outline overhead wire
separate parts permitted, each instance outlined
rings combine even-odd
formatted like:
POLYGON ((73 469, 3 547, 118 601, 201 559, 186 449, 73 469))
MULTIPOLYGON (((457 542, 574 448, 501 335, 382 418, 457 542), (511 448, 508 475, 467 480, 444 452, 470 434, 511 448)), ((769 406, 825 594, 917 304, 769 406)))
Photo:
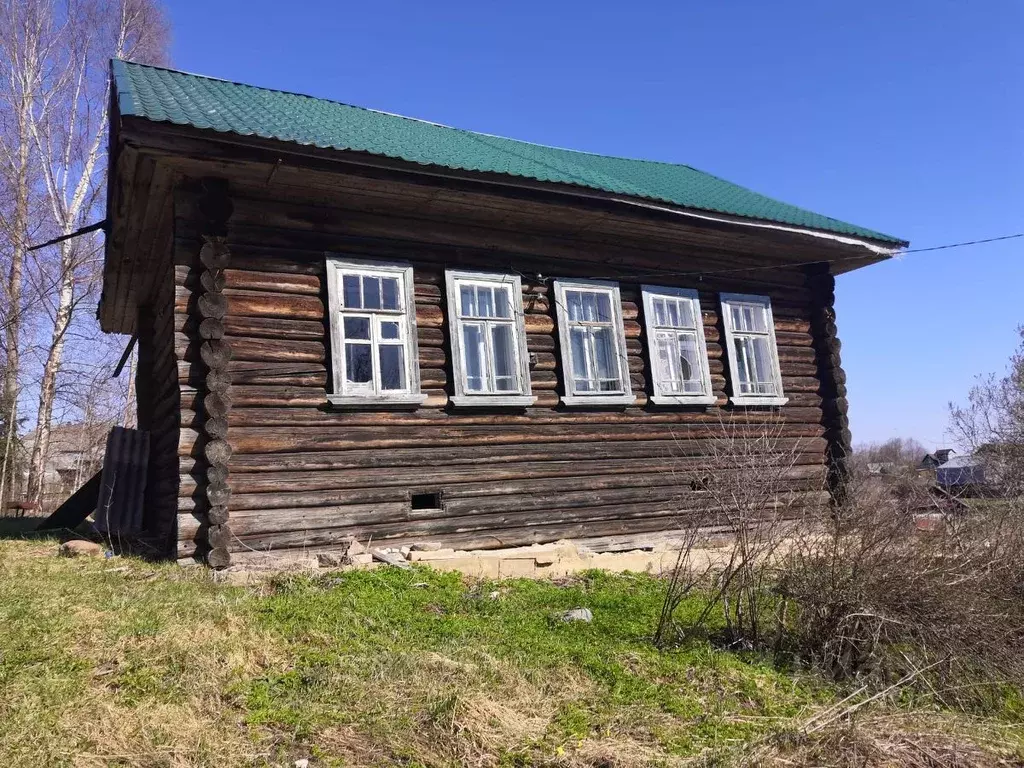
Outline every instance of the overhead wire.
MULTIPOLYGON (((861 255, 832 258, 818 258, 801 262, 707 270, 670 271, 652 269, 634 273, 617 273, 613 276, 618 280, 629 279, 642 279, 646 277, 702 277, 750 272, 766 272, 784 269, 790 269, 826 263, 830 264, 864 260, 866 256, 861 255)), ((1007 235, 952 243, 928 247, 895 251, 884 260, 897 260, 906 255, 965 247, 1015 239, 1024 237, 1024 232, 1007 235)), ((573 279, 610 279, 609 274, 598 276, 577 277, 573 279)), ((538 275, 533 278, 544 284, 552 278, 538 275)))

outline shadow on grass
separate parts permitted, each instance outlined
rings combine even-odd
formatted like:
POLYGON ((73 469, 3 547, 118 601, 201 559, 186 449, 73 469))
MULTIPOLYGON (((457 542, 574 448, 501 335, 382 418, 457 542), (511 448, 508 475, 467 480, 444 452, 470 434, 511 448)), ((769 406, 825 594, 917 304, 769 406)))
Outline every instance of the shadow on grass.
POLYGON ((64 540, 78 537, 75 532, 67 529, 53 529, 41 531, 36 530, 45 518, 40 516, 26 516, 22 517, 4 516, 0 518, 0 540, 48 539, 57 538, 64 540))

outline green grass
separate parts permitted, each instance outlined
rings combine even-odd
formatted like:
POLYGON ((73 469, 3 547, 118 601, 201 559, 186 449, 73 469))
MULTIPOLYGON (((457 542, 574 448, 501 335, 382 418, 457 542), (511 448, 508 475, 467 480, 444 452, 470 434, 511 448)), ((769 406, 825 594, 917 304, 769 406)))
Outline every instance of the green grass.
MULTIPOLYGON (((669 652, 656 651, 650 641, 660 607, 663 585, 650 577, 591 573, 565 584, 517 580, 491 584, 423 569, 389 569, 276 579, 249 589, 220 584, 206 571, 125 559, 63 559, 54 557, 55 541, 0 541, 0 765, 183 766, 289 765, 304 756, 314 765, 670 765, 699 757, 706 763, 730 761, 752 745, 789 732, 842 694, 814 676, 781 673, 760 656, 731 653, 700 642, 669 652), (558 614, 579 605, 593 610, 592 624, 561 622, 558 614)), ((973 730, 1024 756, 1024 730, 1017 723, 972 723, 973 730)))

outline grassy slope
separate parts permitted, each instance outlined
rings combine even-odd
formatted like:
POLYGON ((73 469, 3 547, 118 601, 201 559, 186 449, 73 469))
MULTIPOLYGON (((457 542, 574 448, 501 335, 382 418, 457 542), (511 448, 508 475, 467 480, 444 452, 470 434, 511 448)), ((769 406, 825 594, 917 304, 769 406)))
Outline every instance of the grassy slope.
MULTIPOLYGON (((422 570, 387 570, 287 579, 249 590, 215 584, 208 573, 127 560, 56 559, 53 542, 0 542, 0 765, 149 766, 289 765, 298 757, 310 757, 313 765, 409 764, 602 765, 674 764, 694 755, 730 761, 750 744, 786 732, 837 698, 837 692, 812 678, 782 674, 763 661, 700 645, 670 653, 658 653, 648 643, 662 599, 658 582, 645 577, 593 575, 564 586, 525 581, 480 583, 422 570), (577 605, 593 609, 593 624, 565 624, 554 617, 577 605)), ((971 723, 972 738, 1024 755, 1024 728, 1014 724, 971 723)))

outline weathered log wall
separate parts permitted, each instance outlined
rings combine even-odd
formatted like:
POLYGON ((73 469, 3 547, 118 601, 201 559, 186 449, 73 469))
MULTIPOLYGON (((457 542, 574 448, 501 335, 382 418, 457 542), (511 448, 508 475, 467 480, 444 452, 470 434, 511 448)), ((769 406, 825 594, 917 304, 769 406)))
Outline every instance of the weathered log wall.
MULTIPOLYGON (((720 290, 767 294, 772 298, 787 405, 778 414, 779 445, 795 455, 789 486, 812 502, 822 499, 828 447, 822 392, 836 408, 838 360, 811 332, 822 327, 821 288, 798 269, 739 272, 715 277, 720 261, 687 259, 685 272, 708 269, 708 276, 677 276, 680 265, 644 259, 624 260, 590 244, 571 258, 546 253, 541 243, 535 256, 502 252, 500 234, 493 234, 493 247, 447 246, 438 227, 422 241, 383 238, 329 207, 281 208, 275 200, 236 196, 226 241, 232 257, 217 286, 224 313, 217 330, 231 354, 217 369, 230 385, 230 408, 222 409, 230 452, 222 472, 227 510, 214 509, 215 517, 230 515, 230 538, 221 542, 230 551, 328 547, 347 536, 395 541, 444 540, 464 546, 504 546, 569 537, 648 531, 678 526, 689 511, 709 503, 699 481, 722 429, 754 437, 764 432, 765 412, 727 406, 725 358, 717 301, 720 290), (413 262, 421 380, 427 403, 413 411, 331 411, 327 405, 330 371, 324 252, 379 259, 398 258, 413 262), (538 403, 525 411, 456 410, 448 406, 452 372, 444 295, 445 267, 522 273, 528 350, 532 353, 531 382, 538 403), (557 407, 562 383, 551 277, 596 277, 620 281, 630 375, 638 403, 626 409, 590 411, 557 407), (659 408, 646 403, 651 371, 640 316, 640 282, 699 288, 716 405, 709 408, 659 408), (411 495, 440 493, 444 510, 410 508, 411 495)), ((175 373, 180 389, 179 485, 177 507, 177 556, 192 557, 210 545, 211 505, 207 492, 209 404, 204 403, 211 369, 203 357, 203 303, 211 277, 199 260, 202 224, 187 196, 176 206, 173 328, 175 373)), ((415 224, 395 219, 395 232, 409 233, 415 224)), ((572 238, 562 238, 558 248, 564 253, 572 238)))
POLYGON ((150 432, 149 459, 144 504, 143 526, 146 534, 159 554, 174 554, 177 550, 175 527, 180 478, 178 451, 180 420, 180 390, 176 380, 177 364, 174 351, 175 318, 173 272, 168 261, 163 276, 156 281, 157 289, 152 303, 140 309, 137 327, 138 339, 138 358, 135 379, 139 428, 150 432))

